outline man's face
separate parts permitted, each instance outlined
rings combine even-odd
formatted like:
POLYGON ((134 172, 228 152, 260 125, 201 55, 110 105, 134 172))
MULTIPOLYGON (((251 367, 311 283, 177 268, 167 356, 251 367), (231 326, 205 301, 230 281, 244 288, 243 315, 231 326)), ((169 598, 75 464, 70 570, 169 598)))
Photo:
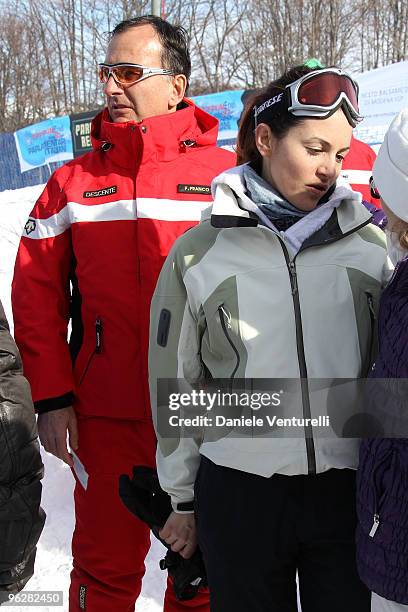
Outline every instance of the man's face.
MULTIPOLYGON (((178 104, 183 97, 185 88, 185 77, 181 75, 171 76, 155 75, 125 88, 114 80, 112 74, 104 87, 108 110, 112 121, 118 123, 133 121, 139 122, 148 117, 174 112, 178 104)), ((131 28, 123 33, 115 35, 109 44, 106 55, 105 63, 109 64, 120 63, 133 63, 152 68, 163 68, 161 57, 162 45, 153 27, 149 25, 142 25, 131 28)))

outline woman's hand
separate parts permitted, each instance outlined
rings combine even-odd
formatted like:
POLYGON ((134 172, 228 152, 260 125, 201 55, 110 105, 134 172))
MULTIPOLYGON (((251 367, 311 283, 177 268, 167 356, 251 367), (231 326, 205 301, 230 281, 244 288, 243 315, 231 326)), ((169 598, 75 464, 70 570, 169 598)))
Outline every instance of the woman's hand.
POLYGON ((177 513, 173 511, 168 518, 165 524, 159 533, 160 537, 168 544, 171 546, 171 550, 180 554, 183 558, 187 559, 192 556, 197 546, 195 518, 193 513, 177 513))

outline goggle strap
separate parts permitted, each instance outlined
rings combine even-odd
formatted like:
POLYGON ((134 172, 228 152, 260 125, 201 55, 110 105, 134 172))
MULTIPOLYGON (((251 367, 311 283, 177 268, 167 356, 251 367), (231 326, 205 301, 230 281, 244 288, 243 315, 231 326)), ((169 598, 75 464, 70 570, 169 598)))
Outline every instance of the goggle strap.
POLYGON ((347 119, 351 126, 355 127, 362 119, 348 98, 345 92, 341 92, 336 102, 330 106, 304 105, 300 103, 293 104, 292 95, 290 86, 286 87, 280 100, 273 104, 269 103, 277 96, 273 96, 257 107, 253 106, 253 113, 255 130, 259 123, 270 123, 280 114, 283 108, 295 116, 315 118, 327 118, 339 108, 343 108, 347 119))
POLYGON ((288 108, 288 91, 286 89, 277 93, 257 107, 256 104, 253 108, 253 114, 255 129, 259 123, 267 123, 281 113, 282 109, 287 110, 288 108), (261 115, 263 119, 260 119, 261 115))

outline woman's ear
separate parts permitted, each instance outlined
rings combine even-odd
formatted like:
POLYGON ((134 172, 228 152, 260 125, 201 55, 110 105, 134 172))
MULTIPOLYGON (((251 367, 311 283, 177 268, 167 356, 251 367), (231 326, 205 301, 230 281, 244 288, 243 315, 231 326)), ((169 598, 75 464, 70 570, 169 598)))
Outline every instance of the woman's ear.
POLYGON ((259 152, 262 157, 269 157, 272 153, 274 141, 275 140, 270 128, 267 124, 261 123, 256 127, 255 134, 255 140, 256 146, 259 152))

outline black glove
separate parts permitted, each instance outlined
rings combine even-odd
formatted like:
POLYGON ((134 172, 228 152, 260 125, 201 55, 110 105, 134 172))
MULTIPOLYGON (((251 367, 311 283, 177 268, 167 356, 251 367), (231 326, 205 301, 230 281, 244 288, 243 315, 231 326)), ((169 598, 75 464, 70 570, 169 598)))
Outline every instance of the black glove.
POLYGON ((169 545, 159 537, 159 533, 172 511, 170 496, 161 489, 156 471, 152 468, 143 466, 134 466, 132 480, 128 475, 122 474, 119 479, 119 495, 126 508, 149 526, 153 533, 167 549, 166 557, 160 561, 160 569, 167 570, 173 581, 173 587, 177 600, 191 600, 196 594, 199 588, 207 586, 206 574, 201 552, 198 547, 190 559, 185 559, 178 553, 172 551, 169 545))

